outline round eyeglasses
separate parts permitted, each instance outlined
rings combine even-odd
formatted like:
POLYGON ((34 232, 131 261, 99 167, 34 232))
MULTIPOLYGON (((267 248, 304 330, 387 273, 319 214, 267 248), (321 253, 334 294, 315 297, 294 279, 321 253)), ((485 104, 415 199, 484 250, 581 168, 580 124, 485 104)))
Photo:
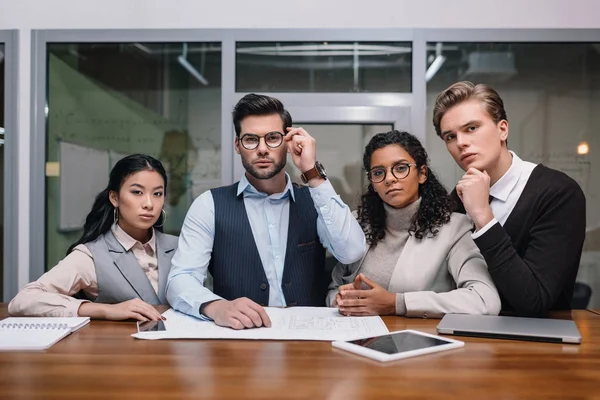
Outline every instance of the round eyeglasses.
MULTIPOLYGON (((394 177, 400 180, 405 179, 409 175, 411 166, 417 167, 417 164, 399 163, 391 166, 391 171, 394 177)), ((367 176, 369 180, 373 183, 379 183, 385 180, 387 173, 386 168, 380 167, 375 167, 367 172, 367 176)))
POLYGON ((261 137, 264 139, 266 145, 270 148, 275 148, 279 147, 282 143, 285 135, 279 132, 270 132, 263 136, 259 136, 255 134, 249 133, 243 135, 240 139, 240 141, 243 147, 248 150, 255 150, 259 145, 261 137))

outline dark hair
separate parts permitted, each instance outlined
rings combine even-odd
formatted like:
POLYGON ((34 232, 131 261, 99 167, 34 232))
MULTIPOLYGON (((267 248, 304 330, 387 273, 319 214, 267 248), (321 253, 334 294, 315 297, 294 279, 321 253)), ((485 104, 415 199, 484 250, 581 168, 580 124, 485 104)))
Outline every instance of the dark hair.
MULTIPOLYGON (((114 222, 114 208, 109 198, 110 191, 114 191, 118 193, 124 181, 130 176, 141 171, 156 171, 161 175, 164 181, 164 191, 166 194, 167 186, 167 176, 164 168, 161 162, 151 156, 140 154, 134 154, 125 157, 118 161, 110 172, 108 186, 96 196, 94 203, 91 210, 87 216, 85 221, 82 236, 76 242, 71 245, 67 251, 68 255, 77 245, 91 242, 107 232, 111 227, 114 222)), ((162 231, 163 217, 162 212, 154 226, 155 229, 162 231)))
POLYGON ((443 91, 437 96, 434 107, 433 116, 433 122, 437 135, 441 137, 441 121, 446 112, 453 107, 472 98, 477 99, 481 102, 484 108, 494 122, 497 123, 503 120, 507 120, 507 115, 504 106, 503 101, 498 93, 490 86, 483 84, 476 85, 471 82, 465 81, 455 83, 443 91))
POLYGON ((271 115, 278 114, 281 118, 283 123, 284 135, 287 128, 292 126, 292 119, 290 114, 284 107, 281 101, 272 97, 252 93, 244 96, 235 106, 232 113, 236 135, 239 139, 241 131, 241 121, 248 116, 259 115, 271 115))
MULTIPOLYGON (((423 166, 427 167, 427 179, 424 183, 419 185, 419 194, 421 201, 418 212, 413 216, 409 230, 409 234, 413 234, 419 240, 426 236, 435 237, 441 226, 449 222, 452 212, 452 202, 447 192, 428 165, 428 157, 426 151, 418 139, 409 133, 394 130, 389 132, 376 134, 367 144, 363 157, 363 164, 365 171, 369 171, 371 167, 371 158, 374 151, 390 145, 399 145, 415 160, 417 172, 423 166)), ((377 242, 385 238, 386 214, 383 201, 370 183, 367 188, 367 192, 362 195, 360 204, 358 208, 358 221, 365 232, 368 243, 372 246, 376 246, 377 242)))

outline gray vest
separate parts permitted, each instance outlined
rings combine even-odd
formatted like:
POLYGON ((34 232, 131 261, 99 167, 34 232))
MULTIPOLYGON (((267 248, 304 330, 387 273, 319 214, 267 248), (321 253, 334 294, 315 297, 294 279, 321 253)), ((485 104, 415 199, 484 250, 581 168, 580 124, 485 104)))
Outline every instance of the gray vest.
POLYGON ((85 244, 92 254, 94 261, 98 285, 98 296, 94 302, 106 304, 116 304, 136 298, 139 298, 145 302, 154 305, 167 304, 165 288, 171 264, 171 259, 177 247, 177 237, 159 232, 155 229, 156 241, 156 249, 158 265, 158 296, 133 253, 125 250, 115 237, 111 230, 94 241, 85 244))

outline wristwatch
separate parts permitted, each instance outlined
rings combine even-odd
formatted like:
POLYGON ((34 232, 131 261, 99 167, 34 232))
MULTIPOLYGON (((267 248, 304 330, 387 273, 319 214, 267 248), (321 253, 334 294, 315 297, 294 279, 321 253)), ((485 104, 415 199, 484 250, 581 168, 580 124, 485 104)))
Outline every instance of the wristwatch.
POLYGON ((319 176, 323 178, 323 179, 327 179, 327 174, 325 169, 322 164, 318 161, 316 161, 315 166, 311 169, 301 174, 300 177, 303 183, 307 184, 309 180, 319 176))

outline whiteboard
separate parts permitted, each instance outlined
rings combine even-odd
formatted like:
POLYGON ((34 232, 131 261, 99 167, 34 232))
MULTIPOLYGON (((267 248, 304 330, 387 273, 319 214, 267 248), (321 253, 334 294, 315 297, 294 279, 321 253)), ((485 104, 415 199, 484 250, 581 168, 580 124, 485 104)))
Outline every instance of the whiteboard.
POLYGON ((59 231, 70 231, 82 229, 87 215, 91 209, 96 195, 107 186, 110 169, 109 162, 109 153, 105 150, 99 150, 61 141, 59 145, 60 157, 60 181, 59 231))

